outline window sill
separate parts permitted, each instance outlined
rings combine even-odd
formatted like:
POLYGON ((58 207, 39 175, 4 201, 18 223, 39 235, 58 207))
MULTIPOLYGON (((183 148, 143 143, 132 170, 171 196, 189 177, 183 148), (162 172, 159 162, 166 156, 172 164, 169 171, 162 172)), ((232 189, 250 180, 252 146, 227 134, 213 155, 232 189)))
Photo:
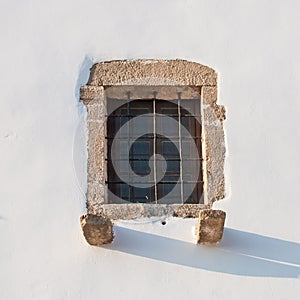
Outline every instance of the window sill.
POLYGON ((136 204, 132 203, 127 204, 102 204, 101 207, 104 215, 113 220, 121 219, 126 220, 141 218, 157 217, 166 216, 170 216, 184 218, 199 218, 199 211, 209 207, 204 204, 150 204, 138 203, 136 204))

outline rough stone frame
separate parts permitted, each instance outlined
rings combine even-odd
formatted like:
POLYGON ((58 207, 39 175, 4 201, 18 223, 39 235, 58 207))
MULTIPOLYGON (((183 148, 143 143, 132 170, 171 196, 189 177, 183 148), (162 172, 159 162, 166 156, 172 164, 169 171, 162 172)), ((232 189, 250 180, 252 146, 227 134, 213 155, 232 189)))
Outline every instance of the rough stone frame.
POLYGON ((128 61, 112 61, 97 63, 91 69, 90 77, 87 84, 80 89, 80 99, 87 107, 88 139, 88 155, 87 214, 104 215, 112 219, 129 219, 154 216, 198 217, 200 210, 211 208, 214 201, 224 198, 225 194, 224 166, 225 156, 225 148, 223 124, 225 117, 225 108, 217 104, 217 74, 213 69, 197 63, 181 60, 138 60, 128 61), (187 86, 199 89, 201 95, 202 135, 203 169, 205 204, 104 204, 107 196, 105 182, 107 174, 105 160, 107 148, 105 139, 106 127, 101 125, 105 123, 106 105, 105 87, 127 85, 187 86))

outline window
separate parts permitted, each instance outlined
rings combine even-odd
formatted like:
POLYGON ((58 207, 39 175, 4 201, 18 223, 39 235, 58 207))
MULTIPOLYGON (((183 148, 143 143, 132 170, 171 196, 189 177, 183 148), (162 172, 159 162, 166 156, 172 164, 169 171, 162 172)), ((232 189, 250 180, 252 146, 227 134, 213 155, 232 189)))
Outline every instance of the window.
POLYGON ((199 217, 199 210, 211 207, 214 201, 224 198, 225 190, 224 170, 225 150, 223 123, 225 116, 225 108, 217 104, 217 73, 212 69, 197 63, 180 60, 136 60, 134 61, 114 61, 97 63, 91 69, 90 77, 87 85, 81 88, 80 98, 87 108, 88 139, 87 144, 87 213, 97 215, 105 215, 111 219, 127 219, 155 216, 199 217))
POLYGON ((177 98, 167 101, 156 98, 162 98, 153 86, 153 99, 130 99, 131 93, 127 92, 127 101, 121 104, 119 99, 107 98, 108 111, 112 111, 107 119, 107 133, 106 137, 108 146, 107 165, 108 180, 106 184, 115 197, 108 199, 108 203, 119 203, 119 199, 132 203, 181 204, 187 203, 196 204, 200 203, 203 189, 202 166, 194 170, 195 163, 201 163, 202 156, 201 145, 200 99, 181 99, 181 93, 171 93, 177 98), (182 107, 181 102, 188 103, 188 107, 193 113, 182 107), (134 121, 135 117, 140 117, 139 127, 134 121), (120 129, 126 127, 118 136, 120 129), (197 152, 193 151, 196 147, 197 152))

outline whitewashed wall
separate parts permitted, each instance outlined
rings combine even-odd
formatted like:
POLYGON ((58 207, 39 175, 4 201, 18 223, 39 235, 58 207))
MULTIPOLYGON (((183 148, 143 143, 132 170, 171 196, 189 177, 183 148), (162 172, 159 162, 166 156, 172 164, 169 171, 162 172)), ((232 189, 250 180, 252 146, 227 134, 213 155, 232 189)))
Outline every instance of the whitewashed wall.
POLYGON ((298 1, 132 1, 1 1, 1 47, 0 170, 1 177, 0 192, 0 299, 273 299, 298 299, 300 292, 300 228, 299 224, 300 202, 299 192, 300 178, 300 132, 299 128, 300 100, 300 22, 298 1), (74 172, 72 154, 73 138, 83 110, 78 103, 78 88, 87 81, 88 69, 94 61, 136 58, 182 58, 206 64, 218 71, 220 80, 220 103, 226 106, 228 119, 225 123, 229 153, 227 163, 228 199, 215 205, 227 211, 228 217, 223 241, 218 247, 203 247, 192 244, 192 227, 195 221, 170 219, 164 227, 159 221, 135 224, 120 223, 116 230, 115 244, 102 248, 89 247, 83 238, 79 224, 79 216, 85 212, 85 203, 74 172))

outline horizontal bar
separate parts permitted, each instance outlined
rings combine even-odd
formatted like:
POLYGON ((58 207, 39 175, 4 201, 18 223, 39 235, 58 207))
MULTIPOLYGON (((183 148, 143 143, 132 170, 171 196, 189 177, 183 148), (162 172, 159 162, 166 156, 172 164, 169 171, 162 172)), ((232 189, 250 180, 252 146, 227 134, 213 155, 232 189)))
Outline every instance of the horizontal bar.
MULTIPOLYGON (((121 114, 115 115, 116 114, 105 115, 105 117, 109 118, 113 118, 128 117, 128 118, 132 117, 136 117, 138 116, 150 114, 153 115, 153 113, 151 112, 149 113, 140 114, 132 115, 126 115, 128 114, 120 115, 121 114)), ((201 117, 201 115, 187 114, 181 114, 180 117, 191 117, 189 118, 197 117, 201 117)), ((160 115, 174 117, 179 117, 179 116, 178 114, 171 114, 159 113, 159 118, 163 117, 160 115)), ((148 117, 152 117, 154 116, 150 116, 148 117)))
MULTIPOLYGON (((175 141, 175 142, 179 141, 179 140, 178 136, 173 136, 167 137, 159 135, 155 137, 154 136, 153 134, 144 134, 147 136, 141 136, 131 137, 133 136, 121 137, 117 138, 115 137, 105 136, 105 139, 112 140, 130 140, 134 141, 138 139, 139 140, 148 140, 156 138, 156 139, 168 141, 175 141)), ((201 139, 201 136, 196 136, 184 137, 183 135, 182 140, 189 140, 194 141, 192 140, 197 140, 201 139)))
MULTIPOLYGON (((181 159, 173 158, 160 159, 156 159, 156 161, 179 161, 177 162, 184 161, 184 162, 191 161, 198 161, 203 160, 203 157, 199 158, 185 158, 181 159)), ((145 161, 149 161, 150 160, 150 156, 149 159, 140 159, 136 158, 122 159, 114 159, 113 161, 145 161)), ((111 162, 112 160, 108 158, 104 159, 109 162, 111 162)))
MULTIPOLYGON (((105 181, 106 184, 124 184, 128 185, 135 184, 153 184, 154 186, 155 182, 153 181, 141 182, 136 181, 132 182, 114 181, 105 181)), ((179 181, 161 181, 156 184, 173 184, 180 183, 187 184, 202 183, 205 181, 188 181, 182 180, 184 181, 177 180, 179 181)), ((149 188, 153 187, 151 186, 152 187, 147 187, 149 188)))

